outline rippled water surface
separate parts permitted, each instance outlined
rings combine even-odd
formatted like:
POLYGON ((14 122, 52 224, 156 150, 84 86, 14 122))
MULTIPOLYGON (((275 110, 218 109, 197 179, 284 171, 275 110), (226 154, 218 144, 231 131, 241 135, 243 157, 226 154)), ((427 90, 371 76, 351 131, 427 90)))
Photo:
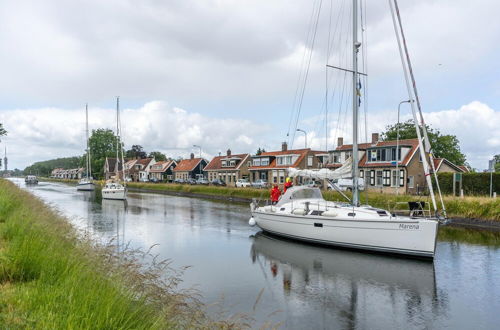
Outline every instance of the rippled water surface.
POLYGON ((185 272, 183 287, 198 287, 207 303, 219 302, 228 313, 245 313, 254 316, 256 328, 267 321, 281 324, 282 328, 309 329, 500 329, 500 251, 498 234, 467 232, 444 236, 448 241, 439 241, 434 262, 414 260, 306 245, 261 234, 259 230, 248 226, 249 208, 245 205, 223 203, 191 198, 129 192, 128 204, 118 201, 101 201, 99 193, 77 192, 75 187, 65 184, 43 182, 36 186, 25 187, 22 180, 15 181, 65 214, 75 226, 90 231, 104 241, 115 239, 119 244, 147 248, 157 244, 152 250, 162 258, 172 259, 175 267, 192 266, 185 272))

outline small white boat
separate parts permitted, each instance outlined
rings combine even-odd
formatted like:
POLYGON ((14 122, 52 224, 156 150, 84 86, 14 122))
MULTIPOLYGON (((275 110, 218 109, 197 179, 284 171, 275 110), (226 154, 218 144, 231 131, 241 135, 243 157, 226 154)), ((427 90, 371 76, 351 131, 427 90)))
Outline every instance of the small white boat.
POLYGON ((25 177, 25 183, 28 184, 38 184, 38 180, 36 176, 32 175, 29 175, 25 177))
POLYGON ((91 166, 90 157, 89 142, 88 119, 88 104, 86 104, 86 177, 85 177, 81 179, 80 180, 77 185, 77 190, 80 191, 94 191, 95 189, 95 185, 92 178, 91 173, 91 166))
POLYGON ((95 189, 95 184, 94 184, 92 179, 84 178, 83 178, 78 182, 77 186, 77 190, 80 191, 94 191, 95 189))
POLYGON ((126 200, 126 192, 127 190, 125 186, 124 186, 120 183, 113 180, 108 180, 102 190, 102 198, 104 199, 121 200, 126 200))

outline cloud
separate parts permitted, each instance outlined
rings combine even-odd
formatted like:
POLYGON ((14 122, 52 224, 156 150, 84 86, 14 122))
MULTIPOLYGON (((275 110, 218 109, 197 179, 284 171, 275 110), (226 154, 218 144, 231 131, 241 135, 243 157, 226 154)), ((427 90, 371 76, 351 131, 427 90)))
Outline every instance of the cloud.
MULTIPOLYGON (((437 129, 443 134, 456 135, 460 142, 461 151, 465 154, 468 161, 473 167, 480 169, 486 168, 489 160, 495 155, 500 153, 500 112, 479 101, 473 101, 456 109, 435 111, 424 113, 424 119, 432 128, 437 129)), ((363 117, 360 118, 360 141, 370 141, 372 133, 384 131, 386 126, 397 122, 397 110, 385 110, 375 113, 368 114, 368 135, 365 139, 363 117)), ((328 145, 331 150, 337 143, 337 137, 344 137, 344 143, 352 143, 352 130, 351 117, 348 113, 347 119, 342 117, 338 126, 337 120, 329 121, 329 133, 328 145)), ((325 149, 325 137, 324 130, 319 130, 318 125, 324 125, 324 119, 318 116, 306 119, 300 124, 308 128, 308 145, 316 149, 325 149)), ((401 122, 412 118, 409 108, 401 108, 401 122)), ((296 136, 293 147, 302 147, 304 143, 304 138, 302 134, 296 136)))
MULTIPOLYGON (((226 118, 212 118, 178 108, 169 106, 165 101, 151 101, 138 108, 127 108, 122 111, 122 121, 123 139, 126 147, 136 144, 142 145, 147 151, 161 151, 172 157, 182 156, 187 157, 190 153, 199 151, 192 145, 201 145, 203 156, 209 158, 230 148, 235 152, 254 152, 259 146, 267 145, 271 128, 267 125, 245 120, 226 118)), ((83 109, 39 108, 41 109, 26 109, 8 110, 0 112, 0 120, 8 130, 8 136, 2 140, 8 147, 10 167, 22 168, 35 161, 83 154, 85 139, 85 117, 83 109)), ((89 110, 89 129, 108 128, 115 130, 115 109, 91 108, 89 110)))

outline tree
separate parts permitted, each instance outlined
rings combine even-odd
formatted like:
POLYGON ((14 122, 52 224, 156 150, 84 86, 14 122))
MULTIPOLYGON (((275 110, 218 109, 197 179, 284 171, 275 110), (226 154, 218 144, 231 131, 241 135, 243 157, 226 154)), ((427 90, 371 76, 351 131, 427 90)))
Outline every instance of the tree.
POLYGON ((36 175, 49 176, 54 168, 59 168, 68 169, 80 167, 82 162, 82 157, 77 156, 73 157, 68 157, 60 158, 49 160, 36 162, 30 166, 26 167, 23 171, 27 174, 32 174, 36 175))
POLYGON ((149 158, 153 158, 157 161, 165 161, 167 159, 166 155, 158 151, 151 151, 148 156, 149 158))
POLYGON ((91 156, 91 163, 93 176, 99 178, 103 178, 104 174, 104 168, 105 158, 108 157, 116 158, 117 148, 117 143, 118 139, 112 130, 108 129, 102 129, 92 130, 92 134, 89 140, 89 145, 91 156))
POLYGON ((133 145, 131 149, 126 151, 125 156, 125 157, 134 159, 139 158, 139 159, 143 159, 147 157, 147 153, 144 150, 142 146, 138 145, 133 145))
POLYGON ((495 168, 494 166, 495 172, 500 172, 500 154, 494 156, 495 164, 495 168))
POLYGON ((261 153, 265 153, 266 152, 264 148, 260 149, 262 148, 259 147, 256 153, 257 156, 263 154, 261 153))
POLYGON ((8 132, 3 128, 3 124, 1 122, 0 124, 0 137, 2 136, 6 136, 8 132))
MULTIPOLYGON (((426 125, 430 142, 433 152, 434 158, 445 158, 453 163, 457 165, 467 165, 466 161, 466 157, 460 150, 459 141, 455 135, 442 135, 438 129, 433 129, 426 125)), ((397 139, 397 132, 399 127, 399 140, 418 138, 413 120, 409 120, 405 122, 393 125, 386 126, 386 131, 381 134, 381 139, 384 141, 391 141, 397 139)))

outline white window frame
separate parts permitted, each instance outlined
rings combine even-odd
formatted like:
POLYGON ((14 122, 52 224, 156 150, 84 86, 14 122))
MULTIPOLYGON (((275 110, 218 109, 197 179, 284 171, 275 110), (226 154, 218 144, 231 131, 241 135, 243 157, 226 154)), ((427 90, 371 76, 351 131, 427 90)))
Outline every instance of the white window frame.
POLYGON ((313 166, 313 156, 308 156, 307 161, 307 166, 313 166))
POLYGON ((375 179, 376 179, 375 184, 376 182, 376 186, 380 187, 383 186, 384 181, 382 180, 384 179, 383 174, 384 173, 383 170, 376 170, 375 179), (380 182, 379 183, 379 179, 380 177, 380 182), (380 176, 379 175, 380 173, 380 176))
POLYGON ((408 176, 408 188, 414 188, 414 176, 408 176))

